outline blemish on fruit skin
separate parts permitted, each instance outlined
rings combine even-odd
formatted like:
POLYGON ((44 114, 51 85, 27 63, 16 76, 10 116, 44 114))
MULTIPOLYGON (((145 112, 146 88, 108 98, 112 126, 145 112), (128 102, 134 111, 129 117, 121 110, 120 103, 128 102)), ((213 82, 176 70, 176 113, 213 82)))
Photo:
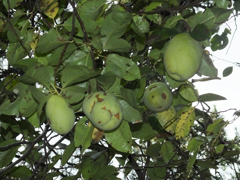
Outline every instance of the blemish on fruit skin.
POLYGON ((101 124, 101 121, 98 121, 98 124, 101 124))
POLYGON ((120 120, 120 114, 118 113, 113 116, 120 120))
POLYGON ((106 110, 106 106, 105 106, 100 109, 106 110))
POLYGON ((90 114, 93 110, 93 108, 95 104, 95 101, 94 101, 91 107, 90 114))
POLYGON ((158 109, 161 109, 162 107, 163 106, 159 106, 158 109))
POLYGON ((162 93, 162 97, 166 100, 167 97, 165 93, 162 93))
POLYGON ((104 92, 104 96, 108 95, 106 94, 108 93, 104 92))
POLYGON ((150 88, 149 91, 150 91, 155 88, 157 88, 157 86, 154 86, 150 88))
POLYGON ((99 97, 99 94, 96 95, 97 101, 97 102, 101 102, 105 100, 104 99, 99 97))
POLYGON ((69 103, 68 107, 71 108, 71 105, 69 103))
POLYGON ((50 126, 51 122, 49 118, 48 117, 47 120, 50 126))

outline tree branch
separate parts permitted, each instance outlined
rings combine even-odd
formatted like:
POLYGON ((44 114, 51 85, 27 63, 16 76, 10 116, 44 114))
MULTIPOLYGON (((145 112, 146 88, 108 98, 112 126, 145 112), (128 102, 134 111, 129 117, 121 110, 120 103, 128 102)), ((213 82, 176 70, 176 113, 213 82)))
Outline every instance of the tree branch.
POLYGON ((9 170, 19 163, 20 162, 26 158, 27 158, 30 153, 34 147, 35 144, 41 141, 41 139, 45 136, 48 131, 48 127, 49 127, 47 124, 42 134, 35 139, 28 147, 28 149, 19 159, 7 166, 3 169, 0 170, 0 174, 1 174, 9 170))

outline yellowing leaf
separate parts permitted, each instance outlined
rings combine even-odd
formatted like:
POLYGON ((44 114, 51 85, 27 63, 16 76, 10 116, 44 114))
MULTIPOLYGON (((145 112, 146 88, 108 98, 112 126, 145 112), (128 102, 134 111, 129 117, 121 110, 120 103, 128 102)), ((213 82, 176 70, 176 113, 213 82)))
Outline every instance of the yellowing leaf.
POLYGON ((35 51, 35 49, 37 46, 39 39, 38 38, 38 34, 34 34, 33 37, 33 41, 29 43, 30 46, 33 51, 35 51))
POLYGON ((104 132, 99 130, 96 128, 95 127, 92 134, 92 138, 95 142, 99 142, 104 135, 104 132))
POLYGON ((174 107, 175 106, 171 106, 170 108, 165 111, 158 113, 156 113, 157 118, 162 127, 165 128, 166 131, 173 134, 175 131, 175 130, 177 123, 176 119, 174 118, 176 114, 176 111, 174 107))
POLYGON ((175 135, 176 139, 179 139, 184 137, 188 135, 190 131, 190 129, 194 122, 195 112, 195 108, 193 107, 191 107, 182 112, 178 120, 177 127, 176 125, 175 135))
POLYGON ((54 19, 56 15, 57 14, 59 9, 59 5, 57 1, 55 0, 41 0, 40 5, 40 7, 44 14, 48 16, 50 18, 54 19))

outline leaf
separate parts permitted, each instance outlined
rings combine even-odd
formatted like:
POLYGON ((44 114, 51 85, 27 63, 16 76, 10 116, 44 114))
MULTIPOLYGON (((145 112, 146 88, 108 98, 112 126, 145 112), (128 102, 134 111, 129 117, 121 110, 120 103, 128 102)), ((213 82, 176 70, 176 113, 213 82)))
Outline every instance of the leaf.
POLYGON ((90 20, 88 19, 95 20, 98 18, 98 17, 102 9, 106 2, 106 0, 90 0, 92 1, 87 1, 81 5, 77 7, 80 17, 83 19, 90 20))
POLYGON ((32 115, 37 109, 38 104, 35 101, 31 93, 31 91, 27 90, 25 91, 25 95, 22 97, 20 102, 18 106, 19 106, 19 111, 23 117, 28 117, 32 115))
POLYGON ((223 100, 228 100, 224 97, 216 94, 210 93, 206 93, 208 94, 203 94, 199 96, 199 101, 202 102, 214 101, 223 100))
POLYGON ((101 73, 97 71, 90 71, 86 66, 78 65, 74 65, 72 66, 65 66, 65 68, 61 71, 62 76, 61 80, 63 88, 64 88, 73 84, 85 81, 86 80, 90 79, 94 77, 95 77, 101 73))
POLYGON ((59 7, 58 1, 54 0, 41 0, 39 4, 40 9, 42 10, 44 14, 48 16, 49 18, 54 19, 57 13, 58 13, 59 7))
POLYGON ((17 166, 19 167, 14 167, 8 172, 12 178, 17 178, 25 180, 23 179, 29 179, 32 175, 32 171, 25 166, 17 166))
POLYGON ((29 84, 34 84, 38 82, 39 83, 43 85, 49 89, 50 89, 52 83, 53 85, 54 83, 54 70, 52 66, 41 66, 36 64, 36 65, 29 67, 28 69, 23 76, 19 77, 19 80, 24 83, 29 84))
POLYGON ((198 101, 198 99, 196 95, 197 91, 196 93, 196 89, 195 91, 192 86, 187 84, 183 84, 183 86, 182 84, 179 90, 179 94, 185 99, 192 102, 197 101, 198 101))
POLYGON ((189 141, 187 149, 191 152, 197 151, 201 144, 202 146, 203 142, 198 140, 198 139, 194 137, 195 138, 193 138, 189 141))
POLYGON ((91 145, 92 135, 94 128, 94 126, 90 125, 92 126, 87 126, 86 127, 85 122, 87 119, 88 118, 84 117, 82 118, 78 121, 78 122, 75 127, 74 140, 75 147, 82 146, 82 149, 81 153, 82 153, 91 145))
POLYGON ((203 75, 208 76, 211 78, 217 78, 218 72, 218 70, 214 65, 211 58, 209 56, 207 52, 205 51, 203 58, 202 64, 198 72, 199 73, 203 75))
POLYGON ((196 40, 199 41, 203 41, 209 39, 210 39, 211 35, 210 31, 206 25, 202 24, 198 24, 189 34, 196 40))
POLYGON ((217 7, 227 9, 228 5, 229 7, 230 2, 226 0, 216 0, 216 3, 217 7))
POLYGON ((155 162, 157 163, 150 162, 149 165, 152 166, 157 166, 152 168, 147 168, 147 172, 149 177, 150 177, 150 179, 162 180, 165 179, 166 173, 167 171, 165 166, 164 168, 164 163, 160 161, 155 162))
POLYGON ((119 128, 114 131, 110 132, 105 132, 105 137, 107 141, 112 147, 121 152, 127 153, 131 153, 132 151, 132 134, 129 126, 127 122, 123 120, 119 128))
POLYGON ((175 135, 176 139, 180 139, 187 136, 189 133, 192 126, 193 126, 195 114, 195 108, 193 107, 191 107, 182 112, 178 120, 177 127, 176 125, 175 135))
POLYGON ((28 119, 28 122, 32 124, 32 125, 36 127, 40 127, 40 119, 37 112, 35 112, 35 113, 31 115, 28 119))
POLYGON ((22 59, 29 54, 28 53, 28 52, 25 51, 19 42, 15 43, 10 43, 8 47, 6 57, 7 55, 7 59, 10 65, 14 65, 18 60, 22 59))
POLYGON ((227 123, 228 122, 226 122, 222 119, 216 119, 218 120, 214 121, 214 123, 209 125, 207 128, 207 134, 209 135, 214 134, 218 134, 227 123))
POLYGON ((173 16, 169 18, 168 19, 166 22, 164 27, 167 28, 172 28, 177 24, 179 20, 183 19, 184 18, 180 15, 176 16, 173 16))
MULTIPOLYGON (((5 166, 9 165, 15 156, 18 150, 19 146, 15 147, 14 147, 6 151, 0 151, 0 168, 4 167, 5 166)), ((18 142, 12 139, 8 139, 10 140, 7 140, 0 144, 0 147, 4 147, 11 144, 18 142)))
POLYGON ((175 155, 174 151, 175 151, 174 147, 171 142, 167 141, 163 143, 160 150, 160 153, 162 157, 164 162, 166 163, 170 163, 169 162, 173 157, 175 155))
POLYGON ((158 157, 160 154, 159 150, 161 149, 161 144, 159 143, 155 143, 157 144, 151 144, 147 149, 147 150, 146 154, 151 157, 158 157))
POLYGON ((131 60, 122 56, 116 55, 118 54, 109 54, 107 59, 106 62, 106 69, 109 71, 111 71, 116 74, 115 75, 128 81, 132 81, 136 79, 140 79, 141 78, 140 71, 137 65, 131 60))
POLYGON ((81 65, 86 66, 90 68, 94 67, 93 66, 92 59, 91 60, 91 55, 90 53, 86 53, 83 51, 77 50, 75 51, 74 52, 67 60, 66 58, 65 62, 66 64, 71 66, 74 65, 81 65))
POLYGON ((60 35, 55 29, 50 29, 48 33, 46 33, 41 36, 40 36, 38 44, 36 48, 36 53, 43 54, 50 53, 50 52, 58 47, 63 45, 67 43, 67 41, 62 37, 60 35))
POLYGON ((24 0, 3 0, 3 4, 8 11, 10 7, 10 9, 13 9, 20 5, 20 3, 24 0), (8 3, 9 1, 9 5, 8 3))
POLYGON ((223 77, 226 77, 230 75, 233 71, 233 67, 228 67, 224 69, 223 73, 223 77))
POLYGON ((63 156, 62 154, 61 165, 64 166, 70 158, 74 152, 76 148, 74 144, 75 143, 70 143, 70 145, 68 145, 64 151, 63 156))
POLYGON ((215 169, 218 167, 214 164, 213 164, 212 160, 203 160, 205 161, 201 160, 197 160, 196 163, 196 165, 204 168, 211 168, 215 169))
POLYGON ((11 116, 12 115, 17 115, 19 114, 18 109, 19 104, 21 99, 19 98, 18 98, 12 103, 11 104, 10 100, 6 100, 1 104, 0 109, 0 113, 3 114, 11 116))
POLYGON ((138 121, 142 119, 142 114, 136 109, 135 109, 129 105, 126 101, 122 100, 119 101, 123 109, 123 114, 124 120, 128 121, 129 122, 134 122, 138 121))
POLYGON ((164 129, 168 132, 172 134, 175 133, 175 129, 177 124, 177 120, 174 118, 176 114, 176 110, 175 110, 174 106, 171 106, 170 108, 165 111, 157 113, 156 112, 156 116, 159 122, 164 129))
POLYGON ((148 32, 149 32, 150 25, 149 24, 147 20, 142 16, 137 15, 133 17, 133 23, 132 21, 131 27, 135 32, 141 36, 145 36, 144 34, 148 32))
POLYGON ((109 50, 116 51, 125 52, 129 51, 131 46, 126 40, 120 39, 119 38, 124 34, 127 27, 130 23, 132 18, 130 13, 129 13, 125 11, 119 11, 117 12, 113 12, 108 15, 103 22, 100 31, 102 35, 106 35, 101 40, 103 47, 104 50, 109 50))
POLYGON ((216 153, 218 154, 222 153, 225 146, 224 144, 221 144, 217 146, 216 149, 216 153))
POLYGON ((70 104, 74 104, 79 102, 80 101, 84 98, 86 92, 87 92, 86 88, 81 87, 77 86, 68 86, 70 87, 65 87, 67 88, 62 89, 61 93, 63 98, 70 104))
POLYGON ((105 72, 96 78, 98 83, 101 84, 102 87, 106 90, 107 90, 113 85, 116 80, 116 76, 115 76, 114 72, 110 71, 105 71, 105 72))
POLYGON ((189 157, 187 165, 187 173, 190 174, 192 169, 192 167, 194 164, 195 163, 198 152, 198 150, 193 151, 193 154, 191 155, 189 155, 189 157))
POLYGON ((222 50, 223 49, 227 46, 229 41, 228 40, 227 34, 223 33, 221 36, 217 34, 211 39, 211 47, 212 51, 222 50))
POLYGON ((133 137, 136 138, 143 139, 141 140, 147 141, 151 139, 157 135, 157 131, 156 133, 149 124, 145 123, 135 123, 130 126, 130 127, 132 134, 133 137))

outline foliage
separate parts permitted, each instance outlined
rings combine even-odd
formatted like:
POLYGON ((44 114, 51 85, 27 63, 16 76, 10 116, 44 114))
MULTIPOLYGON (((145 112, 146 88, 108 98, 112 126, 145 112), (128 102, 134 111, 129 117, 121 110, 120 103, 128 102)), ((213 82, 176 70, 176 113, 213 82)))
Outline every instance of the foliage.
MULTIPOLYGON (((206 102, 210 101, 225 100, 223 96, 212 93, 200 95, 194 85, 195 81, 206 81, 218 78, 218 71, 214 65, 206 48, 210 48, 215 51, 225 48, 229 42, 227 35, 232 32, 226 28, 224 32, 219 32, 220 25, 228 21, 231 15, 237 16, 240 9, 239 1, 223 0, 194 0, 190 1, 174 0, 121 0, 117 1, 93 0, 1 0, 0 4, 0 52, 1 58, 0 105, 0 179, 60 179, 64 180, 85 179, 120 179, 124 176, 133 179, 224 179, 221 175, 221 169, 227 165, 235 171, 235 177, 239 177, 239 170, 234 167, 239 164, 239 135, 232 142, 226 139, 224 129, 230 122, 221 117, 217 111, 212 112, 206 102), (187 32, 193 38, 199 42, 204 50, 204 56, 202 65, 197 74, 200 78, 182 82, 171 79, 165 71, 163 61, 164 50, 168 42, 174 35, 187 32), (117 97, 123 109, 123 120, 120 126, 113 131, 105 132, 97 130, 89 121, 82 110, 82 103, 85 96, 96 91, 104 91, 112 94, 117 97), (45 112, 45 105, 51 94, 61 95, 71 106, 75 112, 76 118, 75 126, 68 134, 60 135, 53 132, 49 127, 45 112), (141 100, 146 86, 154 82, 165 82, 169 87, 173 95, 173 105, 167 110, 157 114, 147 109, 141 100)), ((223 73, 224 77, 230 75, 233 67, 227 67, 223 73)), ((236 110, 233 121, 238 118, 240 112, 236 110)))

